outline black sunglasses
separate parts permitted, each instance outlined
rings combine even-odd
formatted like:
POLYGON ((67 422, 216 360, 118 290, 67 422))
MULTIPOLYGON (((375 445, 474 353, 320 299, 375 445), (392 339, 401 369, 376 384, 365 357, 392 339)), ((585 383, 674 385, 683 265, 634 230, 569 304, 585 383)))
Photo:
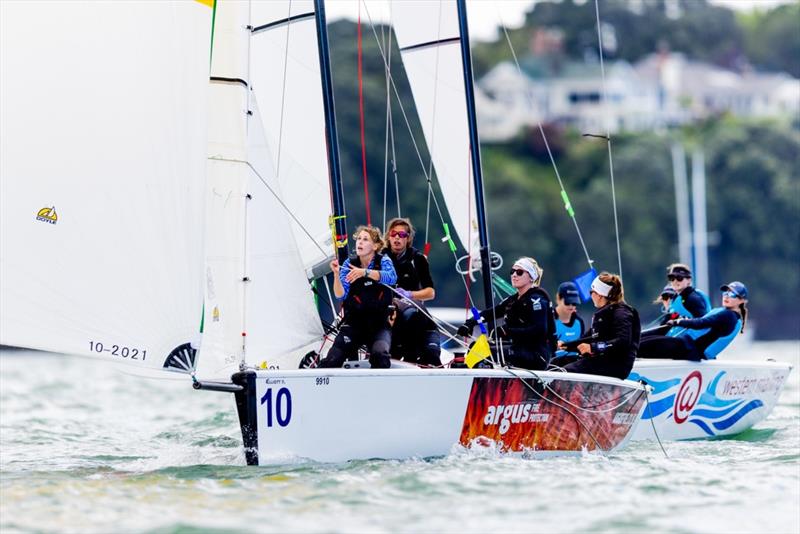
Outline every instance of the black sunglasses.
POLYGON ((680 282, 687 278, 688 277, 686 277, 679 275, 668 275, 667 277, 668 281, 678 281, 680 282))
POLYGON ((518 276, 522 276, 528 271, 526 271, 523 269, 513 269, 513 267, 510 271, 510 275, 514 275, 515 274, 518 276))

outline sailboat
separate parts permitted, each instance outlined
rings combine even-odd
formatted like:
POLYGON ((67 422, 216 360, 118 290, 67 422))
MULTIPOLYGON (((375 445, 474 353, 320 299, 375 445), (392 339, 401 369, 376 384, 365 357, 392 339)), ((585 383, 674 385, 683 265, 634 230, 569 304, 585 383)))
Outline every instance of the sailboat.
MULTIPOLYGON (((447 455, 454 447, 493 446, 504 452, 540 455, 618 450, 628 442, 645 407, 646 388, 639 383, 580 375, 500 369, 294 369, 280 362, 293 362, 324 336, 310 284, 333 254, 347 255, 343 207, 323 1, 312 2, 173 1, 137 4, 2 2, 0 203, 0 343, 112 361, 143 372, 168 373, 198 389, 234 393, 247 463, 264 465, 300 458, 322 461, 447 455), (305 109, 307 117, 279 117, 291 109, 305 109), (292 86, 276 93, 275 79, 292 86), (139 35, 146 24, 149 38, 139 35)), ((461 50, 464 65, 469 64, 464 4, 446 15, 459 23, 458 40, 447 44, 461 50)), ((488 257, 488 241, 481 239, 481 254, 488 257)), ((461 80, 469 93, 470 73, 461 80)))
MULTIPOLYGON (((634 440, 659 438, 669 440, 707 438, 734 435, 744 431, 768 417, 777 401, 792 367, 788 364, 771 361, 727 361, 723 355, 721 359, 696 362, 669 360, 637 360, 629 379, 645 382, 653 388, 649 403, 633 436, 634 440)), ((422 121, 423 128, 439 177, 463 174, 468 163, 464 157, 465 145, 458 143, 460 116, 464 116, 464 109, 458 107, 459 98, 455 95, 453 65, 457 64, 446 44, 456 33, 441 14, 446 11, 447 2, 397 2, 393 9, 393 22, 404 63, 422 121), (428 57, 420 59, 421 50, 427 51, 428 57)), ((445 197, 455 194, 443 187, 445 197)), ((474 220, 463 213, 461 220, 474 220)))

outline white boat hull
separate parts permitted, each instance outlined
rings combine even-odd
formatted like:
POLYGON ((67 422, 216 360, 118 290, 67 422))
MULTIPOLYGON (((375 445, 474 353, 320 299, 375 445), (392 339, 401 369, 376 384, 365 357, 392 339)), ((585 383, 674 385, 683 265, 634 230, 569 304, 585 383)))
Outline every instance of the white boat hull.
POLYGON ((429 457, 447 455, 456 446, 492 446, 503 452, 539 455, 573 453, 598 450, 611 451, 624 446, 631 436, 645 406, 644 387, 633 382, 585 375, 541 372, 535 375, 522 371, 450 369, 436 370, 411 368, 383 370, 359 369, 317 369, 282 371, 250 371, 234 375, 234 382, 245 387, 236 396, 248 464, 286 463, 299 458, 325 462, 335 462, 355 459, 429 457))
POLYGON ((766 418, 773 409, 792 367, 788 364, 769 361, 736 361, 710 360, 698 362, 674 360, 642 360, 636 361, 629 380, 643 380, 653 388, 649 395, 649 405, 642 411, 642 420, 633 435, 634 440, 655 439, 656 433, 661 440, 682 440, 734 435, 748 429, 766 418))

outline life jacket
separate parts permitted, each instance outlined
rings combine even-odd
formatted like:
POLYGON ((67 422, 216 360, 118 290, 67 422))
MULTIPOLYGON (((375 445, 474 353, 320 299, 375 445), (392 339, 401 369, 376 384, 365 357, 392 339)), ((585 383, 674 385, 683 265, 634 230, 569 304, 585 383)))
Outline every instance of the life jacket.
MULTIPOLYGON (((684 317, 691 318, 695 317, 685 306, 683 296, 679 294, 672 302, 669 311, 672 313, 677 313, 679 317, 684 317)), ((679 335, 687 335, 693 339, 696 339, 708 332, 708 329, 700 330, 688 330, 678 327, 673 327, 665 334, 673 338, 679 335)), ((709 297, 702 291, 691 286, 691 293, 696 293, 704 300, 707 312, 711 310, 711 303, 709 297)))
MULTIPOLYGON (((703 351, 703 355, 708 359, 716 359, 716 356, 726 348, 740 332, 742 327, 742 320, 739 316, 734 327, 731 331, 720 337, 710 342, 703 351)), ((708 342, 708 338, 718 334, 720 328, 717 326, 701 331, 708 333, 707 337, 696 338, 695 343, 702 348, 702 345, 708 342)), ((714 309, 704 317, 713 318, 722 314, 734 313, 721 307, 714 309)))
MULTIPOLYGON (((578 317, 577 313, 573 313, 570 324, 562 323, 556 316, 554 319, 557 341, 569 342, 580 338, 583 334, 583 321, 578 317)), ((571 354, 577 354, 577 352, 570 353, 564 350, 557 350, 555 355, 560 356, 571 354)))
MULTIPOLYGON (((385 324, 389 314, 389 307, 392 303, 393 295, 391 289, 385 286, 379 282, 367 277, 361 277, 350 284, 348 295, 343 304, 346 323, 357 328, 364 328, 375 329, 380 328, 385 324)), ((378 252, 374 256, 372 264, 380 269, 382 256, 378 252)), ((351 266, 363 268, 357 255, 350 258, 351 266)))

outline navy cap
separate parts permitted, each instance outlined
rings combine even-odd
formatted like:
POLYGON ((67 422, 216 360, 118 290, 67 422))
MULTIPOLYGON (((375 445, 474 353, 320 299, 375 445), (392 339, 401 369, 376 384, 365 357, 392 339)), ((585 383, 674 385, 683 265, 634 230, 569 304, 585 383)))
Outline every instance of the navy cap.
POLYGON ((681 276, 687 278, 691 278, 692 276, 691 270, 682 265, 675 265, 668 271, 667 276, 681 276))
POLYGON ((563 300, 565 304, 572 304, 579 305, 581 301, 577 286, 572 282, 563 282, 558 288, 557 293, 559 297, 563 300))
POLYGON ((720 291, 729 291, 735 293, 739 298, 748 299, 748 291, 746 286, 742 283, 738 281, 734 281, 720 287, 720 291))
POLYGON ((672 299, 673 299, 677 296, 677 292, 673 289, 671 285, 667 284, 669 285, 665 285, 660 294, 660 297, 664 298, 665 297, 672 299))

